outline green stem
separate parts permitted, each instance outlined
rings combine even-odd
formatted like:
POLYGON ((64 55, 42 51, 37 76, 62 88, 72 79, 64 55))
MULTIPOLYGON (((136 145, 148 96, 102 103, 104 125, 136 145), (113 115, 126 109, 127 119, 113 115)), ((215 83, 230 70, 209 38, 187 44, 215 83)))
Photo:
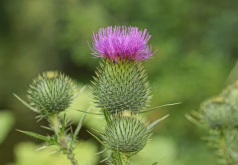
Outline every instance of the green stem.
MULTIPOLYGON (((131 165, 132 157, 132 155, 124 153, 121 153, 120 155, 122 162, 123 165, 131 165)), ((119 155, 115 152, 113 152, 112 155, 113 164, 115 165, 119 165, 120 163, 118 162, 121 162, 117 159, 119 159, 117 155, 119 155)))
POLYGON ((225 138, 223 132, 221 132, 220 135, 221 139, 220 144, 221 149, 223 153, 224 159, 227 165, 232 165, 230 161, 230 157, 228 152, 227 149, 225 138))
POLYGON ((55 133, 61 146, 60 147, 65 155, 67 155, 67 157, 70 161, 72 165, 78 165, 78 163, 76 159, 75 158, 75 154, 73 152, 73 148, 69 147, 68 143, 67 145, 67 140, 64 132, 61 132, 60 127, 61 129, 61 126, 58 118, 58 114, 54 113, 56 114, 52 114, 49 118, 50 122, 54 128, 55 133))
POLYGON ((131 163, 131 158, 133 158, 129 155, 123 155, 125 154, 122 155, 123 159, 125 165, 130 165, 131 163))

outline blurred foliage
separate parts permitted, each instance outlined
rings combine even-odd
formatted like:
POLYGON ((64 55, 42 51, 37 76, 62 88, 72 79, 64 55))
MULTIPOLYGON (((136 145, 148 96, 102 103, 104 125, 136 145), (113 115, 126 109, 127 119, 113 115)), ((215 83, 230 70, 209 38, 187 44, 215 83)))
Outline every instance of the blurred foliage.
MULTIPOLYGON (((92 43, 92 33, 102 27, 113 25, 129 25, 136 26, 142 29, 147 28, 152 37, 149 43, 153 46, 153 50, 157 50, 152 59, 144 62, 152 87, 153 98, 151 103, 152 107, 167 103, 182 102, 182 104, 161 109, 154 112, 146 113, 147 117, 151 122, 169 112, 170 117, 158 125, 154 130, 151 143, 155 143, 150 150, 157 146, 158 150, 171 152, 167 157, 172 153, 171 164, 188 164, 192 165, 209 164, 214 165, 215 161, 212 151, 208 149, 200 138, 204 134, 184 118, 184 114, 194 109, 198 109, 199 105, 203 100, 219 93, 222 88, 227 82, 237 78, 237 74, 229 75, 237 60, 238 48, 238 16, 238 1, 230 0, 195 0, 191 1, 185 0, 113 0, 27 0, 15 1, 1 0, 0 5, 0 90, 0 109, 11 109, 16 121, 17 128, 46 134, 47 132, 41 129, 34 119, 36 115, 24 107, 12 96, 13 92, 21 96, 25 95, 29 84, 36 75, 45 70, 59 70, 76 79, 83 85, 89 83, 99 60, 94 58, 90 55, 91 51, 87 42, 92 43), (161 144, 157 138, 158 134, 162 136, 167 145, 161 144)), ((0 148, 0 164, 5 164, 15 160, 13 150, 19 141, 34 141, 12 130, 0 148)), ((85 129, 100 129, 103 123, 97 116, 88 115, 85 121, 85 125, 80 137, 86 140, 92 137, 86 133, 85 129)), ((89 106, 88 101, 91 99, 82 97, 71 107, 86 110, 89 106)), ((155 152, 156 157, 161 164, 168 164, 165 155, 155 152)), ((76 122, 81 114, 77 111, 69 110, 71 119, 76 122)), ((150 160, 151 164, 157 160, 150 160)), ((34 143, 40 143, 36 139, 34 143)))
POLYGON ((14 118, 13 114, 9 111, 3 110, 4 111, 0 111, 0 146, 2 142, 3 143, 8 134, 12 128, 14 124, 15 121, 14 118))
MULTIPOLYGON (((37 145, 30 142, 24 142, 26 143, 21 143, 15 148, 16 158, 16 163, 11 163, 8 165, 30 165, 34 162, 35 165, 50 165, 54 164, 61 165, 72 165, 69 161, 65 156, 61 156, 56 153, 53 154, 53 152, 58 150, 57 146, 55 148, 51 146, 51 147, 37 151, 35 151, 43 145, 37 145)), ((95 156, 94 154, 96 150, 96 147, 94 143, 90 142, 79 141, 80 145, 75 149, 76 154, 77 152, 76 159, 83 165, 87 165, 90 163, 91 165, 95 165, 98 160, 98 156, 95 156)))

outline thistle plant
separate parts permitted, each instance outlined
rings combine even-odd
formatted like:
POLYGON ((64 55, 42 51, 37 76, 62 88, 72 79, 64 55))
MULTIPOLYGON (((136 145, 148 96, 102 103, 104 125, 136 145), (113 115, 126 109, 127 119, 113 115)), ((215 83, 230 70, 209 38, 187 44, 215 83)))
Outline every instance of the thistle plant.
MULTIPOLYGON (((93 33, 93 48, 91 48, 93 56, 102 58, 91 85, 90 89, 94 102, 95 107, 101 112, 95 113, 82 110, 77 110, 89 114, 104 115, 105 125, 99 136, 89 133, 97 139, 105 148, 109 155, 105 160, 111 165, 131 165, 133 156, 140 152, 146 145, 152 134, 151 130, 155 125, 168 116, 168 115, 149 124, 144 118, 138 116, 139 114, 157 109, 161 107, 175 104, 168 104, 149 109, 144 108, 148 105, 151 98, 150 92, 150 88, 146 72, 141 62, 152 57, 152 47, 147 44, 151 36, 147 32, 147 30, 139 31, 137 27, 119 27, 115 26, 114 28, 110 27, 100 29, 98 34, 93 33)), ((49 127, 44 127, 54 132, 54 136, 44 136, 34 133, 26 131, 19 131, 39 139, 46 142, 46 146, 55 145, 59 147, 59 151, 66 155, 73 165, 79 165, 74 156, 73 150, 75 149, 74 145, 78 133, 82 125, 85 115, 81 119, 74 133, 68 133, 66 128, 68 125, 66 121, 66 110, 77 96, 78 90, 76 83, 62 73, 49 71, 43 73, 33 80, 28 91, 28 96, 29 104, 15 95, 22 103, 35 112, 39 114, 39 119, 46 118, 49 122, 49 127)))
POLYGON ((217 153, 220 158, 218 162, 219 164, 230 165, 237 165, 238 161, 238 103, 238 81, 235 83, 228 87, 219 95, 202 103, 199 111, 192 113, 194 117, 187 115, 187 118, 194 123, 204 130, 209 135, 206 139, 212 147, 216 148, 218 152, 217 153))
POLYGON ((108 151, 109 155, 105 160, 111 165, 131 165, 132 157, 144 148, 151 135, 151 129, 160 121, 167 117, 167 116, 154 122, 150 125, 146 122, 138 117, 138 114, 159 108, 159 107, 146 110, 145 108, 148 104, 151 98, 150 92, 150 88, 146 72, 142 65, 142 61, 151 58, 154 53, 152 53, 152 46, 146 44, 152 36, 147 33, 147 30, 141 31, 136 27, 115 26, 113 29, 113 27, 101 28, 97 34, 93 33, 93 47, 91 48, 93 56, 102 58, 91 86, 91 93, 94 100, 95 107, 99 108, 102 113, 90 113, 93 114, 103 114, 106 121, 105 126, 99 137, 92 134, 106 149, 103 151, 108 151))
POLYGON ((39 114, 38 118, 40 119, 44 118, 48 120, 49 124, 49 127, 42 127, 54 132, 54 136, 45 136, 37 134, 32 132, 18 130, 23 133, 41 140, 45 141, 47 143, 41 148, 44 148, 48 146, 55 145, 59 147, 59 150, 55 152, 61 152, 66 155, 72 164, 73 165, 78 165, 78 163, 74 156, 73 150, 75 149, 75 144, 76 138, 84 120, 85 114, 81 119, 74 133, 68 133, 68 122, 66 118, 66 114, 65 110, 69 107, 79 92, 76 83, 67 76, 59 72, 55 71, 47 71, 49 72, 44 72, 34 79, 28 90, 28 96, 29 104, 14 94, 17 99, 18 99, 25 105, 35 112, 39 114))

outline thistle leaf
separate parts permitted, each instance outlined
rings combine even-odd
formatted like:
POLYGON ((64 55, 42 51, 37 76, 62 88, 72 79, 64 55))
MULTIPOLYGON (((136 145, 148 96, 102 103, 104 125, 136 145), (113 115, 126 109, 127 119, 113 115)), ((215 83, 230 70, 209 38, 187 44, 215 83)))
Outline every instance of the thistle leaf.
POLYGON ((138 111, 140 112, 138 113, 143 113, 155 110, 160 108, 163 107, 174 105, 181 104, 181 102, 177 103, 175 103, 162 105, 157 107, 145 110, 138 111))
POLYGON ((38 138, 36 139, 42 140, 48 142, 50 141, 50 138, 48 137, 44 137, 46 136, 41 135, 31 132, 27 131, 17 130, 18 131, 25 134, 30 136, 33 137, 38 138))
MULTIPOLYGON (((82 124, 87 114, 84 114, 81 118, 75 131, 72 138, 72 142, 71 143, 75 140, 83 124, 82 124)), ((91 107, 89 107, 87 111, 87 112, 90 111, 91 107)))
POLYGON ((96 141, 97 139, 103 146, 104 144, 98 137, 91 133, 92 132, 86 131, 93 136, 95 139, 96 137, 96 141))
POLYGON ((106 147, 105 149, 95 154, 96 155, 103 153, 108 150, 106 147))
MULTIPOLYGON (((73 109, 74 110, 88 114, 100 115, 104 115, 101 113, 96 113, 84 111, 83 110, 73 109)), ((71 109, 72 109, 72 108, 71 107, 71 109)))
POLYGON ((161 121, 168 117, 170 115, 168 115, 164 116, 164 117, 157 120, 152 123, 148 126, 147 131, 149 131, 156 125, 161 121))
POLYGON ((81 93, 83 92, 86 87, 87 86, 83 86, 80 90, 76 95, 73 100, 74 101, 80 94, 81 93))
POLYGON ((53 129, 49 127, 43 126, 41 124, 40 128, 41 127, 47 130, 53 131, 53 129))
POLYGON ((48 145, 60 145, 59 141, 58 143, 58 138, 55 134, 55 136, 49 138, 49 141, 47 141, 48 145))
POLYGON ((64 133, 65 132, 66 124, 67 126, 66 118, 66 114, 65 112, 63 119, 61 130, 61 133, 64 133))
POLYGON ((47 148, 47 146, 43 146, 39 148, 36 150, 37 151, 47 148))
POLYGON ((21 102, 26 106, 33 111, 37 113, 39 113, 39 111, 38 110, 34 108, 26 102, 20 98, 20 97, 13 93, 14 96, 21 102))
POLYGON ((107 123, 108 124, 109 124, 113 121, 112 120, 109 113, 105 107, 103 110, 103 112, 104 116, 107 123))
POLYGON ((209 129, 207 128, 195 119, 191 116, 188 114, 186 114, 185 117, 191 122, 203 130, 203 131, 208 132, 209 132, 209 129))
POLYGON ((116 153, 118 161, 118 163, 119 165, 123 165, 123 163, 120 152, 118 150, 116 153))

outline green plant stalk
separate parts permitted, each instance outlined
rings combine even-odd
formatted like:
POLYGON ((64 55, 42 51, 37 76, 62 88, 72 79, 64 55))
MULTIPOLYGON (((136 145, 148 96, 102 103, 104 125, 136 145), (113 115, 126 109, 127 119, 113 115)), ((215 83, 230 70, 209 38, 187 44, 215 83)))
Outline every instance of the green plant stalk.
POLYGON ((67 140, 66 140, 67 138, 64 132, 61 132, 60 127, 61 129, 60 123, 58 118, 58 114, 54 113, 56 114, 52 114, 49 118, 50 123, 51 123, 54 128, 55 134, 57 137, 59 144, 61 144, 61 146, 59 146, 65 155, 67 155, 67 157, 70 161, 72 165, 78 165, 78 163, 76 159, 75 158, 75 154, 73 152, 73 148, 71 147, 67 144, 67 140))
POLYGON ((132 155, 123 153, 120 153, 120 158, 118 156, 117 152, 113 151, 115 152, 112 152, 112 158, 111 162, 110 160, 111 164, 116 165, 131 165, 132 161, 131 163, 132 159, 132 155), (119 158, 120 159, 122 160, 120 162, 119 158))
POLYGON ((226 165, 232 165, 231 161, 230 163, 229 153, 228 153, 226 144, 225 139, 223 133, 224 132, 220 132, 220 140, 221 138, 220 142, 220 146, 223 153, 224 158, 226 165))
POLYGON ((128 155, 124 154, 122 154, 122 158, 124 162, 122 162, 126 165, 131 165, 131 159, 132 157, 128 155))

